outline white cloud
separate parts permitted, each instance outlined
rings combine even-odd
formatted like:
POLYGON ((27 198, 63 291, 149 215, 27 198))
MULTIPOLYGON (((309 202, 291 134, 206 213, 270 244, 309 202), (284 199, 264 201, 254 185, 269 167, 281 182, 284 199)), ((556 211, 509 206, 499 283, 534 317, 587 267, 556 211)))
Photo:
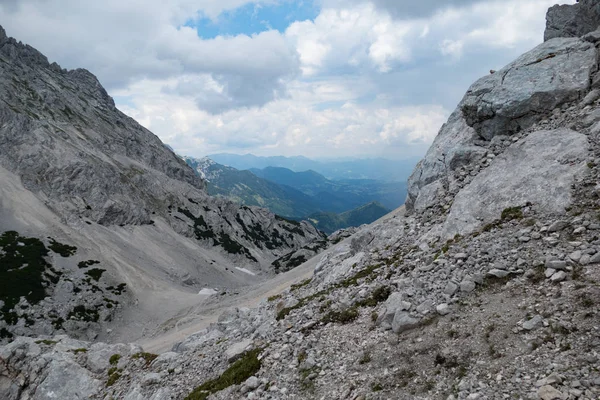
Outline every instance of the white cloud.
POLYGON ((9 34, 36 47, 50 58, 69 68, 84 67, 95 73, 117 99, 118 106, 182 153, 199 156, 223 151, 316 156, 409 156, 424 152, 449 113, 471 82, 491 69, 497 69, 541 41, 546 9, 557 0, 427 0, 414 2, 393 0, 319 0, 323 6, 314 21, 295 21, 282 33, 272 30, 252 35, 223 36, 203 40, 186 22, 206 17, 218 20, 224 11, 252 3, 256 6, 290 0, 107 0, 100 2, 73 0, 20 0, 0 3, 0 20, 9 34))

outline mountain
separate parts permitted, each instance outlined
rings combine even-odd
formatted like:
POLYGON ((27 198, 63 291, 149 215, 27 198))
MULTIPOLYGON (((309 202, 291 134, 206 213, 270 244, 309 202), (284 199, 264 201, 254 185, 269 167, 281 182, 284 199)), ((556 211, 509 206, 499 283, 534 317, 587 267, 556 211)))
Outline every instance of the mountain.
MULTIPOLYGON (((547 17, 546 41, 494 73, 481 78, 471 86, 411 176, 408 204, 349 236, 336 236, 336 245, 304 263, 306 245, 287 254, 279 268, 303 265, 262 285, 260 290, 224 300, 219 297, 209 304, 172 315, 161 334, 147 342, 146 352, 137 343, 115 344, 77 340, 67 336, 16 337, 0 348, 0 399, 86 399, 93 398, 214 400, 275 398, 288 399, 543 399, 599 399, 600 242, 598 213, 600 170, 600 68, 600 8, 597 1, 581 0, 575 4, 551 7, 547 17)), ((39 271, 42 246, 37 241, 10 233, 2 236, 3 257, 28 260, 18 271, 39 271)), ((52 240, 48 245, 63 258, 75 250, 52 240)), ((156 252, 149 245, 143 248, 159 259, 167 249, 156 252)), ((59 276, 49 268, 45 271, 50 282, 59 276)), ((93 318, 95 314, 79 309, 73 313, 93 318)), ((16 219, 27 222, 31 216, 21 212, 16 219)), ((2 203, 15 201, 3 192, 2 203)), ((163 297, 154 304, 178 299, 163 297)), ((37 286, 28 296, 40 296, 37 286)), ((18 204, 32 199, 24 194, 18 204)), ((0 190, 11 188, 1 181, 0 190)))
POLYGON ((221 164, 233 167, 240 170, 253 169, 264 169, 270 167, 286 168, 295 172, 300 172, 312 170, 332 180, 349 179, 369 179, 392 182, 401 181, 406 181, 419 159, 391 160, 380 158, 365 159, 317 161, 302 157, 261 157, 248 154, 244 155, 226 154, 214 154, 207 157, 221 164))
POLYGON ((198 304, 198 291, 206 287, 227 291, 254 283, 275 272, 271 263, 292 251, 324 238, 310 223, 286 220, 264 209, 244 206, 207 195, 205 182, 154 135, 131 118, 120 112, 94 75, 82 69, 68 71, 53 63, 36 50, 9 37, 0 29, 0 263, 0 323, 1 336, 64 333, 86 339, 107 338, 107 326, 116 325, 126 330, 155 323, 173 306, 163 299, 175 298, 180 306, 198 304), (130 327, 115 321, 126 317, 130 327))
POLYGON ((341 229, 352 227, 358 227, 364 224, 369 224, 388 214, 391 210, 387 209, 377 202, 373 202, 340 214, 322 212, 312 214, 307 217, 309 221, 315 225, 320 230, 328 234, 330 234, 341 229))
POLYGON ((187 164, 196 170, 198 174, 207 180, 208 194, 226 197, 245 205, 263 206, 280 215, 298 219, 306 218, 319 229, 327 233, 332 233, 339 229, 358 226, 373 222, 390 211, 376 201, 380 198, 384 199, 395 208, 402 204, 401 200, 405 195, 405 185, 366 180, 352 180, 340 182, 330 181, 314 171, 309 171, 296 173, 288 169, 270 167, 262 170, 240 171, 231 167, 221 165, 208 158, 198 159, 183 157, 187 164))
POLYGON ((199 160, 188 157, 184 157, 185 162, 207 180, 207 189, 209 194, 214 196, 221 195, 244 205, 264 207, 279 215, 294 218, 301 218, 320 210, 319 205, 309 196, 288 186, 275 183, 258 177, 250 171, 241 171, 234 168, 221 165, 207 158, 199 160))
POLYGON ((287 168, 275 167, 268 167, 262 170, 256 169, 250 169, 254 174, 267 180, 284 185, 290 186, 314 198, 320 210, 339 213, 347 211, 373 201, 379 202, 389 209, 395 209, 403 204, 407 194, 405 182, 387 182, 368 179, 357 179, 331 180, 312 170, 300 172, 295 172, 287 168))

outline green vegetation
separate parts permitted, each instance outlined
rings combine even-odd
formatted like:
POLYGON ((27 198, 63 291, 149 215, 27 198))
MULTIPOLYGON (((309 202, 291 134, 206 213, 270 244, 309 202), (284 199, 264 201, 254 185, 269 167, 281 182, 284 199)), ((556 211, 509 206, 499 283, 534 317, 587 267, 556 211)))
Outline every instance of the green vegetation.
POLYGON ((311 278, 308 278, 297 284, 295 284, 291 285, 290 290, 293 291, 297 290, 308 285, 309 285, 312 280, 311 278))
POLYGON ((504 209, 501 214, 501 220, 505 222, 517 219, 522 219, 523 217, 521 207, 510 207, 505 209, 504 209))
POLYGON ((50 245, 48 246, 54 253, 58 254, 63 257, 68 257, 72 256, 76 253, 77 249, 77 247, 64 244, 58 242, 52 238, 49 238, 50 242, 50 245))
POLYGON ((387 300, 391 293, 391 289, 385 286, 381 286, 374 290, 372 294, 367 298, 363 300, 358 301, 355 305, 361 307, 374 307, 378 305, 378 304, 387 300))
POLYGON ((276 294, 278 295, 269 296, 267 300, 270 302, 272 302, 282 298, 282 295, 280 294, 276 294))
POLYGON ((100 261, 94 260, 89 260, 85 261, 82 261, 78 263, 78 267, 81 269, 84 269, 89 267, 100 263, 100 261))
POLYGON ((86 275, 93 279, 97 282, 99 281, 102 275, 106 270, 97 268, 95 268, 85 272, 86 275))
MULTIPOLYGON (((330 293, 336 288, 345 287, 356 286, 361 279, 369 280, 374 278, 375 272, 383 266, 382 265, 371 265, 357 272, 348 278, 325 289, 307 297, 300 299, 297 304, 290 307, 285 307, 278 312, 276 316, 276 320, 284 319, 292 311, 303 307, 311 301, 317 298, 319 298, 330 293)), ((384 291, 376 295, 382 298, 384 295, 384 291)))
POLYGON ((108 377, 106 385, 108 387, 112 386, 117 381, 121 378, 121 374, 122 370, 117 368, 118 367, 113 367, 108 370, 108 377))
POLYGON ((12 333, 5 328, 1 328, 0 331, 0 339, 11 339, 15 336, 12 333))
POLYGON ((19 301, 21 297, 25 297, 30 304, 36 304, 47 296, 45 286, 51 282, 58 282, 60 274, 54 270, 44 257, 48 255, 48 250, 39 239, 22 237, 17 232, 9 231, 0 235, 0 299, 5 303, 0 312, 0 316, 9 324, 15 325, 19 317, 12 310, 19 301))
POLYGON ((98 322, 99 318, 99 314, 97 310, 93 309, 86 309, 86 307, 82 305, 79 305, 74 307, 72 311, 68 314, 67 318, 69 319, 73 318, 79 320, 87 322, 98 322))
POLYGON ((261 366, 261 361, 257 358, 263 349, 254 349, 245 354, 217 378, 208 381, 194 389, 184 400, 205 400, 212 394, 218 392, 231 386, 241 384, 260 370, 261 366))
POLYGON ((321 322, 326 323, 337 323, 346 324, 354 321, 358 318, 359 314, 356 305, 345 310, 339 312, 331 311, 325 315, 321 318, 321 322))
POLYGON ((86 353, 89 351, 85 348, 79 348, 71 350, 74 354, 86 353))
MULTIPOLYGON (((275 272, 278 273, 286 272, 302 264, 307 261, 306 257, 302 255, 294 257, 298 250, 295 250, 283 256, 276 260, 271 264, 274 268, 275 272)), ((317 253, 321 250, 324 250, 327 246, 327 240, 321 240, 302 247, 302 249, 309 250, 317 253)))
POLYGON ((135 354, 130 357, 133 359, 141 359, 145 360, 146 364, 146 366, 149 366, 158 356, 158 355, 151 353, 145 352, 141 352, 135 354))
POLYGON ((109 361, 110 365, 117 365, 120 359, 121 359, 121 355, 119 354, 114 354, 110 357, 109 361))

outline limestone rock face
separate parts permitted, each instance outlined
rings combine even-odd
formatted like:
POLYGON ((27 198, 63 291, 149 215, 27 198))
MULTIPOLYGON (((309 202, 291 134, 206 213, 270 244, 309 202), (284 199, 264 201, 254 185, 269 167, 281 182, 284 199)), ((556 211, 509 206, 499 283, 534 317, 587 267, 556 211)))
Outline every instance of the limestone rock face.
POLYGON ((544 41, 559 37, 579 37, 595 30, 600 26, 600 3, 594 0, 580 0, 577 4, 571 5, 555 5, 549 9, 546 18, 546 29, 544 35, 544 41))
POLYGON ((511 146, 469 184, 458 193, 446 221, 444 232, 446 237, 452 237, 456 234, 464 235, 472 232, 487 223, 499 218, 504 209, 512 207, 523 206, 529 202, 534 203, 548 212, 563 213, 571 203, 571 187, 576 176, 584 174, 587 169, 586 162, 589 144, 586 135, 566 129, 559 129, 552 131, 541 131, 532 133, 525 139, 511 146))
POLYGON ((496 73, 480 79, 470 88, 456 110, 442 128, 423 160, 418 164, 408 181, 408 195, 406 206, 409 211, 421 211, 434 205, 437 199, 452 187, 452 172, 458 168, 471 164, 486 154, 484 146, 498 136, 508 136, 526 129, 550 114, 557 106, 583 98, 588 93, 592 76, 597 70, 597 51, 593 43, 577 38, 564 38, 549 41, 528 52, 496 73))
MULTIPOLYGON (((324 241, 324 236, 308 223, 287 220, 259 207, 244 207, 227 200, 208 196, 205 190, 205 181, 153 134, 116 108, 114 102, 93 74, 83 69, 67 71, 54 64, 38 51, 11 38, 0 27, 0 173, 0 236, 6 231, 16 231, 28 237, 46 240, 49 236, 78 249, 71 259, 57 256, 48 262, 61 274, 44 310, 63 314, 64 323, 56 324, 93 341, 103 330, 100 325, 108 319, 101 313, 90 331, 90 322, 71 319, 66 306, 73 298, 84 297, 72 281, 73 276, 82 277, 89 270, 77 266, 80 262, 94 260, 105 273, 101 279, 107 283, 94 288, 99 302, 84 305, 96 308, 105 296, 101 292, 107 287, 127 284, 130 303, 151 292, 169 293, 165 297, 189 296, 189 302, 204 287, 235 288, 257 282, 275 271, 272 262, 315 241, 324 241)), ((36 323, 33 327, 25 321, 5 327, 0 313, 0 329, 7 329, 17 335, 54 334, 57 329, 48 322, 36 323)), ((161 313, 155 309, 149 309, 150 316, 161 313)))

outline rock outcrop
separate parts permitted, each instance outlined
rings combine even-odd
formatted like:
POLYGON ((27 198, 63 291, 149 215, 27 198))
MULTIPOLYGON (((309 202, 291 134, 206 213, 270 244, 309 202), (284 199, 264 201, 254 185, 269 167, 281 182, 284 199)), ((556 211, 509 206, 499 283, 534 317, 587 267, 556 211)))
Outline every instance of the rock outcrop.
POLYGON ((556 108, 584 98, 591 89, 591 83, 598 70, 597 60, 598 54, 595 43, 578 38, 557 38, 542 44, 495 73, 480 79, 471 87, 448 121, 442 128, 423 160, 418 165, 408 181, 408 196, 406 204, 408 210, 420 212, 426 209, 440 204, 440 200, 448 195, 457 193, 458 187, 454 174, 461 167, 474 164, 488 154, 488 148, 501 139, 529 129, 537 122, 549 117, 556 108))
POLYGON ((578 0, 578 3, 573 5, 555 5, 548 10, 546 21, 546 29, 544 36, 544 41, 559 37, 579 37, 595 30, 600 26, 600 4, 595 0, 578 0))

